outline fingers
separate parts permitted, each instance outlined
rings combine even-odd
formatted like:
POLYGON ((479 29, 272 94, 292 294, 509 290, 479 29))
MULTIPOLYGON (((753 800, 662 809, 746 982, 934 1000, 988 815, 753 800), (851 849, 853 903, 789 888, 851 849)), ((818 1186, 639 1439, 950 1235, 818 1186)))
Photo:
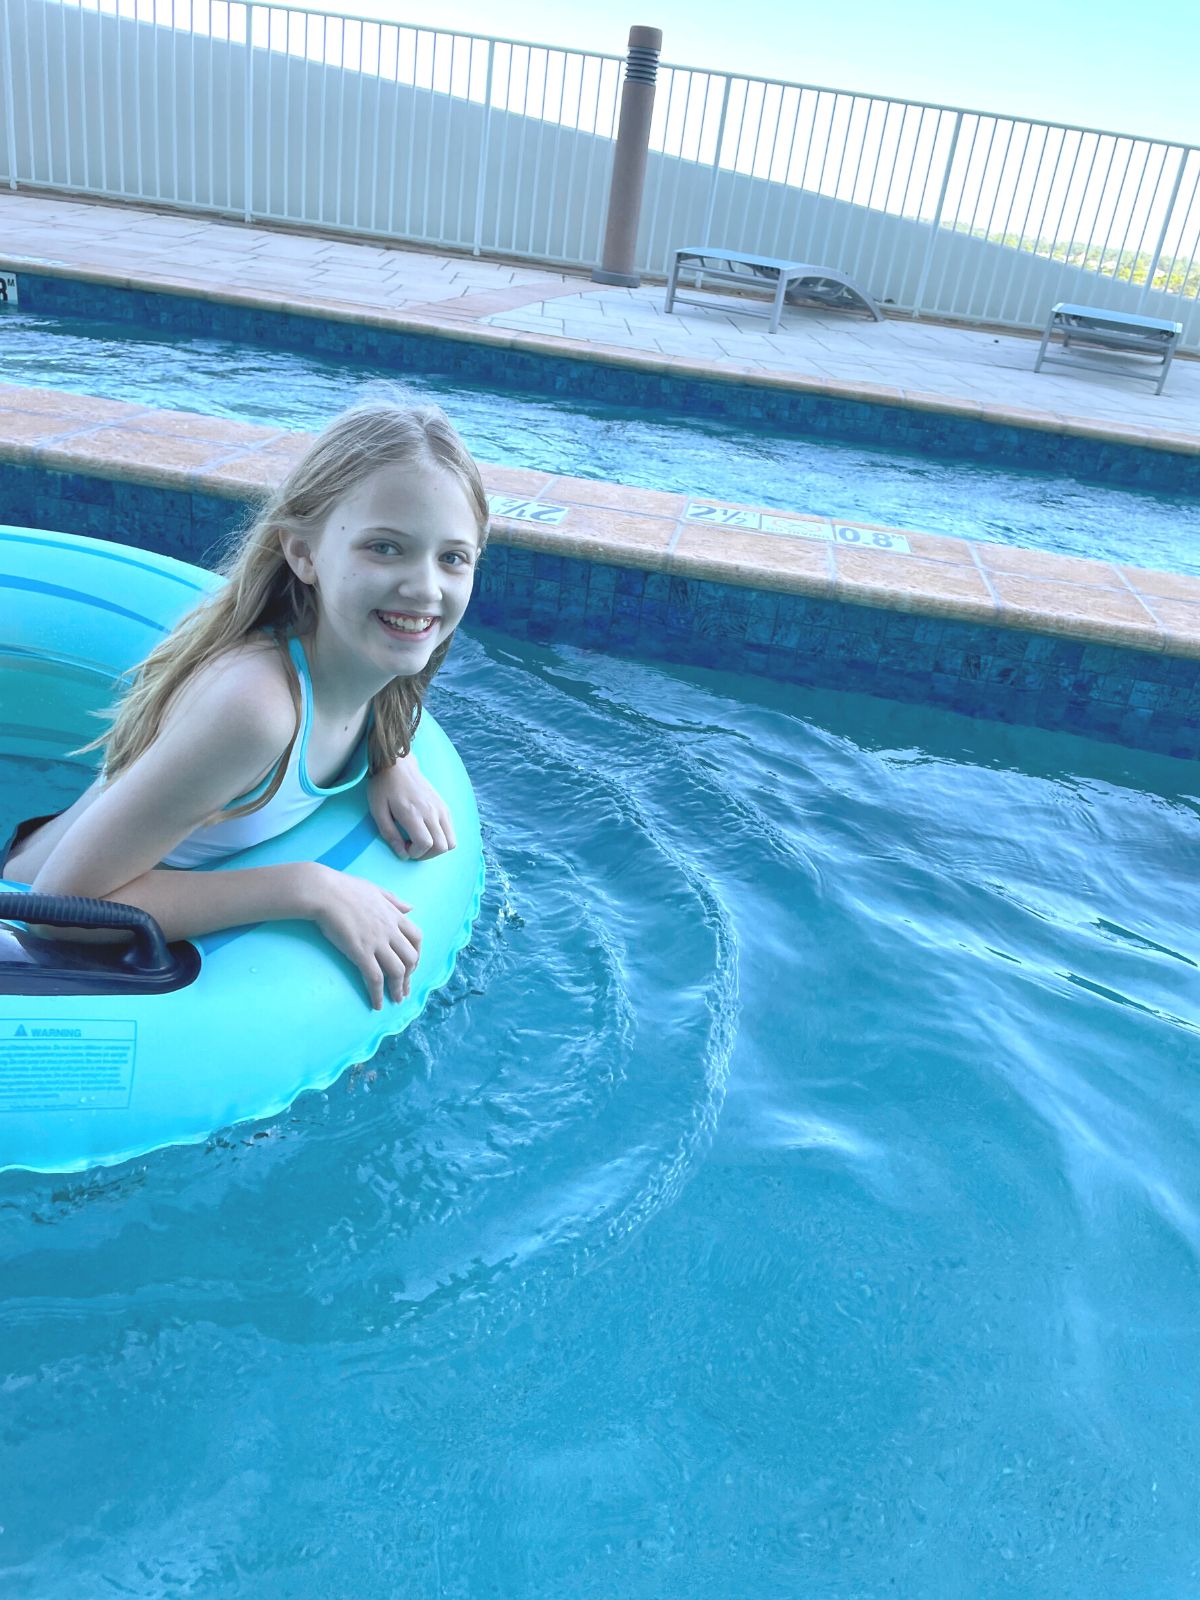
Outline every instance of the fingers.
POLYGON ((388 996, 393 1003, 400 1003, 409 994, 410 982, 409 969, 399 955, 391 948, 381 953, 379 959, 379 967, 384 976, 388 996))
POLYGON ((382 1009, 385 980, 384 974, 378 962, 373 959, 366 959, 360 962, 360 969, 366 985, 371 1009, 377 1011, 382 1009))
POLYGON ((407 854, 409 859, 423 859, 439 855, 455 848, 457 843, 449 813, 443 809, 423 818, 414 818, 411 824, 406 823, 406 831, 410 832, 411 842, 407 854))
POLYGON ((432 853, 436 853, 434 834, 423 818, 415 817, 406 822, 405 829, 409 836, 409 843, 406 853, 408 858, 414 860, 423 859, 432 853))
POLYGON ((431 821, 431 830, 438 842, 438 850, 434 853, 440 853, 454 849, 456 845, 456 839, 449 810, 439 801, 434 815, 431 821))
POLYGON ((409 996, 411 988, 411 976, 419 958, 419 948, 398 941, 396 945, 388 946, 362 961, 360 967, 366 985, 371 1008, 377 1011, 382 1009, 385 995, 394 1003, 400 1003, 409 996))
POLYGON ((421 933, 413 925, 408 924, 396 931, 388 948, 379 952, 377 957, 378 965, 383 974, 388 994, 393 1003, 398 1003, 407 998, 411 990, 411 978, 420 958, 421 933))
POLYGON ((382 799, 371 805, 371 813, 381 835, 396 854, 407 860, 419 860, 431 858, 456 848, 457 843, 448 809, 440 801, 419 808, 416 804, 401 805, 395 814, 382 799))
POLYGON ((395 853, 406 858, 408 853, 406 842, 387 806, 381 801, 372 801, 369 809, 380 835, 395 853))
MULTIPOLYGON (((374 951, 371 959, 362 966, 373 1010, 381 1009, 385 992, 393 1003, 401 1003, 411 993, 411 978, 420 958, 422 935, 420 929, 401 916, 389 937, 388 943, 374 951)), ((400 903, 387 896, 397 907, 400 903)))

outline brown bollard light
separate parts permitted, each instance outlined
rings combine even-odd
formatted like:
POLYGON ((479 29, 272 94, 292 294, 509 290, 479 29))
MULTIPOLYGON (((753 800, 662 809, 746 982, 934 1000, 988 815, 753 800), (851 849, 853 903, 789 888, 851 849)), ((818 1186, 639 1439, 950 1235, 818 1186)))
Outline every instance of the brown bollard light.
POLYGON ((617 139, 614 154, 602 263, 592 274, 593 282, 628 287, 639 287, 642 278, 633 270, 645 176, 658 61, 662 43, 662 31, 651 27, 632 26, 630 32, 617 139))

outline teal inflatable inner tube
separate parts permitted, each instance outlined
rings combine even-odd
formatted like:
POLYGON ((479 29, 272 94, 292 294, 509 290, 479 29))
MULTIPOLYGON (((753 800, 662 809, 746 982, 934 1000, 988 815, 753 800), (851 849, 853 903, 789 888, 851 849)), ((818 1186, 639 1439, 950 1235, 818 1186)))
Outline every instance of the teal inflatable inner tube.
MULTIPOLYGON (((424 942, 407 1000, 372 1011, 360 973, 307 922, 279 922, 229 929, 191 941, 198 958, 194 978, 162 993, 37 994, 10 972, 0 983, 0 1167, 59 1173, 117 1163, 169 1145, 201 1142, 224 1126, 281 1113, 302 1091, 324 1088, 419 1016, 431 993, 447 981, 476 917, 484 881, 478 810, 464 766, 446 734, 426 711, 412 745, 423 772, 451 810, 458 847, 430 860, 404 862, 380 837, 368 812, 365 782, 332 797, 290 831, 202 870, 209 872, 310 859, 372 880, 411 905, 424 942)), ((166 556, 67 534, 0 526, 0 756, 57 761, 96 735, 95 713, 112 702, 116 680, 156 644, 177 619, 221 580, 166 556)), ((21 794, 7 793, 0 835, 29 812, 21 794)), ((4 878, 0 892, 28 887, 4 878)))

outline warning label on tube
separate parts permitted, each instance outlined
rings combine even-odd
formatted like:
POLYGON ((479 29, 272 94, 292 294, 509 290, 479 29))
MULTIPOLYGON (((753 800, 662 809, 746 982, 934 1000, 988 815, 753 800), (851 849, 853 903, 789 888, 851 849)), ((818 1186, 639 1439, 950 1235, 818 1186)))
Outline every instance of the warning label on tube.
POLYGON ((30 1017, 0 1021, 0 1113, 16 1111, 91 1110, 124 1109, 130 1102, 136 1053, 136 1022, 53 1017, 30 1017))

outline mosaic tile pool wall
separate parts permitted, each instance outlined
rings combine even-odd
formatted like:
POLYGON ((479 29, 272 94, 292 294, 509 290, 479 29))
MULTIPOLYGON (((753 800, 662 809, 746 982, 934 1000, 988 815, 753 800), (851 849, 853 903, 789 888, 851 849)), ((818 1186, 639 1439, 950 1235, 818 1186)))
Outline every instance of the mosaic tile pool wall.
POLYGON ((22 271, 16 275, 22 310, 122 323, 147 331, 223 339, 365 362, 398 372, 409 370, 546 395, 576 396, 616 406, 720 418, 741 425, 893 448, 944 458, 981 460, 1164 492, 1200 495, 1200 456, 1131 446, 1116 441, 985 422, 966 416, 870 403, 738 379, 727 382, 522 350, 472 339, 390 329, 373 325, 22 271))
MULTIPOLYGON (((1192 760, 1200 756, 1200 661, 972 623, 750 588, 525 550, 494 539, 482 565, 469 619, 519 637, 770 677, 800 685, 858 691, 890 699, 933 705, 979 717, 1077 733, 1192 760)), ((0 463, 0 521, 109 538, 204 563, 246 515, 242 502, 132 482, 0 463)))

